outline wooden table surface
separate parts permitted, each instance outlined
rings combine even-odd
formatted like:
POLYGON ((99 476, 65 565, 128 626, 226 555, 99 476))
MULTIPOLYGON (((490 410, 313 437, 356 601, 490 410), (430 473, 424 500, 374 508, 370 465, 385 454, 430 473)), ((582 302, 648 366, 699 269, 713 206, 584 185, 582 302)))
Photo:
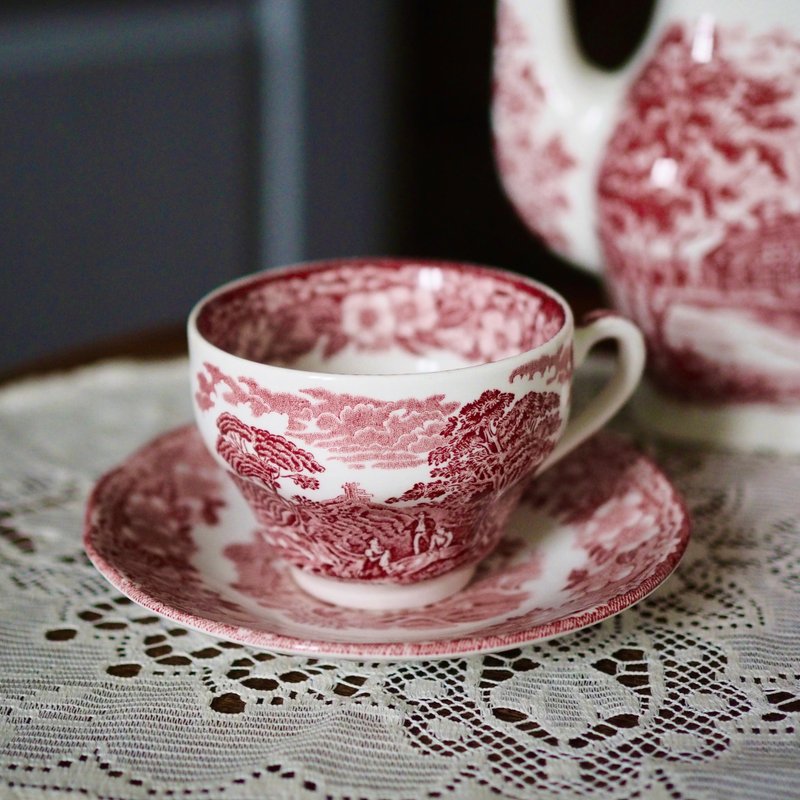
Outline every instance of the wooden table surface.
POLYGON ((80 347, 56 352, 45 357, 21 364, 9 370, 0 372, 0 386, 16 380, 75 368, 111 358, 157 359, 181 356, 187 353, 186 333, 184 324, 175 324, 123 336, 106 339, 80 347))

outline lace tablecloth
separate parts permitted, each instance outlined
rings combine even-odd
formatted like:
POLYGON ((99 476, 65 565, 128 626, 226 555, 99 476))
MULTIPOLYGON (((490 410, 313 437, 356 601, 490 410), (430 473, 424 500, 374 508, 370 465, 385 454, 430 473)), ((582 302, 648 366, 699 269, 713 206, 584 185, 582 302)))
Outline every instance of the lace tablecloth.
POLYGON ((694 536, 681 567, 653 596, 613 619, 563 638, 498 654, 415 663, 376 664, 275 655, 220 641, 159 619, 123 598, 92 567, 80 548, 85 498, 96 477, 157 433, 190 419, 186 364, 182 361, 159 364, 114 363, 9 387, 0 396, 0 796, 23 798, 66 795, 94 798, 550 798, 800 798, 800 459, 651 445, 649 449, 683 492, 695 521, 694 536))

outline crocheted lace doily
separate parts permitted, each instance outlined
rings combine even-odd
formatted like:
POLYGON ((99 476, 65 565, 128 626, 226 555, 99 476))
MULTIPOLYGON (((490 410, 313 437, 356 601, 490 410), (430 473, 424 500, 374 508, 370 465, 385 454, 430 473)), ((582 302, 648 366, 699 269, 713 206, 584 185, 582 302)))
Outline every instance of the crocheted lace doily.
POLYGON ((187 365, 183 360, 156 364, 117 362, 7 387, 0 396, 0 795, 24 798, 70 794, 93 798, 527 798, 786 798, 800 794, 800 459, 651 444, 646 446, 683 493, 695 522, 692 543, 679 569, 653 596, 615 618, 562 638, 497 654, 412 663, 377 664, 274 655, 210 638, 154 616, 122 597, 91 566, 80 547, 85 498, 96 478, 156 434, 190 420, 187 365))

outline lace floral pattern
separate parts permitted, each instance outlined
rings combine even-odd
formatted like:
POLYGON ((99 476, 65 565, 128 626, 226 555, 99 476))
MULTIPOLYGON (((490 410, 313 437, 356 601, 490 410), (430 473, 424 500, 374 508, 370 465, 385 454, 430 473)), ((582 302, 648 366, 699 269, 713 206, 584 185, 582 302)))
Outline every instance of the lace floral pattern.
POLYGON ((0 584, 3 612, 0 618, 0 794, 14 798, 75 796, 132 800, 173 797, 444 798, 456 797, 663 798, 786 798, 800 795, 800 658, 796 633, 800 615, 800 513, 796 497, 800 459, 659 446, 652 453, 681 489, 696 523, 691 546, 677 572, 654 595, 615 618, 562 638, 497 654, 412 663, 363 663, 281 656, 225 642, 160 619, 120 596, 87 562, 79 546, 86 494, 97 477, 155 435, 190 419, 186 365, 113 364, 8 389, 0 393, 0 584))

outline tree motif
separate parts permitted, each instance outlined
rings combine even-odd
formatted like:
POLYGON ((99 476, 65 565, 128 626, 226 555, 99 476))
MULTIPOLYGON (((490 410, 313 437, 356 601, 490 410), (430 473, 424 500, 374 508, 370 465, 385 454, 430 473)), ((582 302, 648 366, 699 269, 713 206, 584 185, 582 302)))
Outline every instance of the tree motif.
MULTIPOLYGON (((356 482, 344 483, 341 495, 320 500, 301 494, 278 493, 286 479, 302 489, 319 489, 317 474, 325 470, 312 455, 285 437, 247 424, 228 412, 218 415, 217 451, 232 468, 237 483, 261 524, 261 535, 289 561, 322 574, 365 580, 387 576, 402 581, 438 575, 461 565, 470 553, 487 551, 496 542, 522 488, 521 481, 550 451, 561 423, 559 394, 552 392, 530 392, 517 399, 514 393, 493 389, 440 420, 430 435, 440 444, 427 453, 431 479, 410 488, 401 496, 380 504, 356 482), (400 501, 419 501, 406 508, 400 501)), ((370 415, 362 408, 351 423, 355 433, 370 415)), ((342 409, 351 409, 353 397, 340 397, 342 409)), ((441 411, 441 397, 434 397, 435 405, 441 411)))
POLYGON ((553 439, 561 424, 559 397, 555 392, 529 392, 514 403, 514 394, 495 389, 485 391, 477 400, 464 405, 456 415, 450 417, 443 433, 447 443, 429 453, 432 481, 416 484, 398 498, 389 498, 388 503, 415 501, 422 499, 437 500, 459 497, 466 502, 473 502, 491 492, 517 482, 541 462, 554 445, 553 439))
POLYGON ((279 489, 281 479, 289 479, 303 489, 319 489, 319 482, 313 473, 321 473, 325 468, 314 459, 312 454, 298 447, 288 439, 259 428, 251 427, 227 412, 220 415, 217 420, 219 434, 216 447, 218 452, 230 465, 237 475, 256 480, 271 489, 279 489))

